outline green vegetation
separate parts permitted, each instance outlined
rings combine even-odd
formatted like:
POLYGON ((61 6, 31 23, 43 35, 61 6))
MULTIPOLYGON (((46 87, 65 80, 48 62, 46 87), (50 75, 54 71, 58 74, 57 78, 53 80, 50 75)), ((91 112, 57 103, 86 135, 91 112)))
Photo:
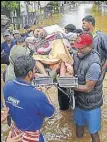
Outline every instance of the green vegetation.
POLYGON ((9 10, 10 11, 18 10, 20 5, 19 1, 1 1, 1 4, 2 8, 5 8, 9 10))
POLYGON ((59 11, 59 5, 58 1, 51 1, 50 3, 51 7, 54 12, 54 13, 58 13, 59 11))
POLYGON ((98 11, 98 8, 96 4, 93 4, 91 10, 91 12, 95 12, 98 11))
POLYGON ((107 6, 107 1, 94 1, 94 4, 99 5, 102 3, 105 3, 107 6))

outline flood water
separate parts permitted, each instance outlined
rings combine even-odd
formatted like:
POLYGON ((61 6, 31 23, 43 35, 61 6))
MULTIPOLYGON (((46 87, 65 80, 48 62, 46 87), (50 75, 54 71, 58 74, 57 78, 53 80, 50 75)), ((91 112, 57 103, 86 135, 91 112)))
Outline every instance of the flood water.
MULTIPOLYGON (((50 96, 51 100, 53 103, 56 109, 55 117, 51 119, 45 119, 45 121, 41 130, 42 133, 45 138, 45 141, 48 142, 91 142, 91 139, 87 129, 87 126, 85 126, 85 129, 83 138, 81 139, 76 138, 75 131, 75 125, 73 119, 73 111, 74 110, 70 109, 66 111, 61 111, 59 110, 57 94, 57 88, 53 86, 47 90, 44 90, 45 93, 50 96)), ((57 22, 53 22, 57 19, 50 19, 52 22, 52 24, 57 23, 63 27, 68 24, 72 23, 72 24, 76 25, 77 28, 81 28, 82 22, 81 22, 83 17, 86 15, 91 14, 94 16, 95 16, 96 22, 96 28, 104 32, 105 33, 107 33, 107 13, 95 12, 96 11, 92 12, 91 11, 92 4, 82 4, 77 7, 78 8, 73 8, 71 11, 67 12, 66 12, 62 15, 58 16, 57 22)), ((107 73, 104 82, 103 91, 104 103, 102 107, 102 128, 100 133, 101 141, 102 142, 107 142, 107 73)), ((5 124, 3 128, 3 133, 5 133, 6 129, 7 126, 5 124)))
MULTIPOLYGON (((56 113, 54 118, 49 120, 50 119, 46 119, 46 123, 45 121, 42 131, 42 132, 46 140, 46 141, 51 142, 90 142, 91 140, 90 136, 88 132, 87 126, 85 126, 85 130, 84 137, 81 139, 76 138, 75 131, 75 125, 73 119, 73 111, 74 110, 70 109, 66 111, 61 111, 59 110, 57 94, 57 90, 55 87, 48 89, 47 93, 51 98, 56 109, 56 113)), ((65 12, 59 19, 59 25, 61 25, 63 27, 70 23, 76 25, 77 28, 81 28, 82 22, 81 22, 83 17, 87 15, 91 14, 95 17, 96 21, 96 29, 98 29, 104 32, 105 33, 107 33, 107 13, 102 13, 98 11, 91 11, 92 4, 82 4, 78 6, 79 7, 73 9, 69 12, 65 12)), ((104 103, 102 107, 102 129, 100 133, 101 141, 102 142, 107 142, 107 73, 104 82, 103 91, 104 103)))
POLYGON ((99 11, 101 10, 97 11, 96 9, 92 9, 92 4, 79 4, 81 5, 77 5, 79 6, 75 8, 72 8, 70 12, 65 12, 65 13, 60 19, 59 24, 64 27, 65 26, 68 24, 71 24, 69 23, 73 24, 78 28, 82 28, 82 18, 87 15, 93 15, 95 17, 96 21, 96 29, 103 31, 105 33, 107 33, 107 11, 106 13, 99 11))

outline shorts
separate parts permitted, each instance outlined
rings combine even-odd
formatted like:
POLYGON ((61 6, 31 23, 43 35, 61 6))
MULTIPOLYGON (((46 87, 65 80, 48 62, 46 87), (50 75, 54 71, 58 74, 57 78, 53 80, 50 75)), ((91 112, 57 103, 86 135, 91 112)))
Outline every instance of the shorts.
POLYGON ((79 125, 80 126, 84 126, 86 123, 88 125, 88 129, 90 133, 90 134, 94 134, 99 131, 101 130, 101 108, 97 108, 92 110, 84 110, 77 107, 76 107, 74 111, 74 119, 75 123, 79 125))

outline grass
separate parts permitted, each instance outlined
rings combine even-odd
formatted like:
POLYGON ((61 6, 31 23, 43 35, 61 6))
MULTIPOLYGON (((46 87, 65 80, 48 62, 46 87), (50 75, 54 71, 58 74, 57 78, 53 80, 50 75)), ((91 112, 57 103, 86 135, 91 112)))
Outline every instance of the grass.
POLYGON ((92 12, 94 12, 98 11, 98 5, 97 7, 94 3, 91 9, 92 12))

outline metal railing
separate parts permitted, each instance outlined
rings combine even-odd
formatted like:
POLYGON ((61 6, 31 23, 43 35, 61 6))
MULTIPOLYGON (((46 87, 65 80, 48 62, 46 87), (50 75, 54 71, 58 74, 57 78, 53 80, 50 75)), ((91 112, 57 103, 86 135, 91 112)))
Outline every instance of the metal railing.
POLYGON ((52 77, 48 76, 43 76, 45 77, 37 77, 33 80, 33 84, 31 84, 38 88, 39 87, 49 87, 53 85, 56 87, 66 95, 68 96, 70 101, 69 102, 70 107, 73 109, 75 108, 75 103, 74 90, 73 92, 72 87, 77 87, 78 85, 78 78, 76 77, 58 77, 56 81, 54 81, 52 77), (61 88, 67 88, 67 91, 66 92, 61 88))

